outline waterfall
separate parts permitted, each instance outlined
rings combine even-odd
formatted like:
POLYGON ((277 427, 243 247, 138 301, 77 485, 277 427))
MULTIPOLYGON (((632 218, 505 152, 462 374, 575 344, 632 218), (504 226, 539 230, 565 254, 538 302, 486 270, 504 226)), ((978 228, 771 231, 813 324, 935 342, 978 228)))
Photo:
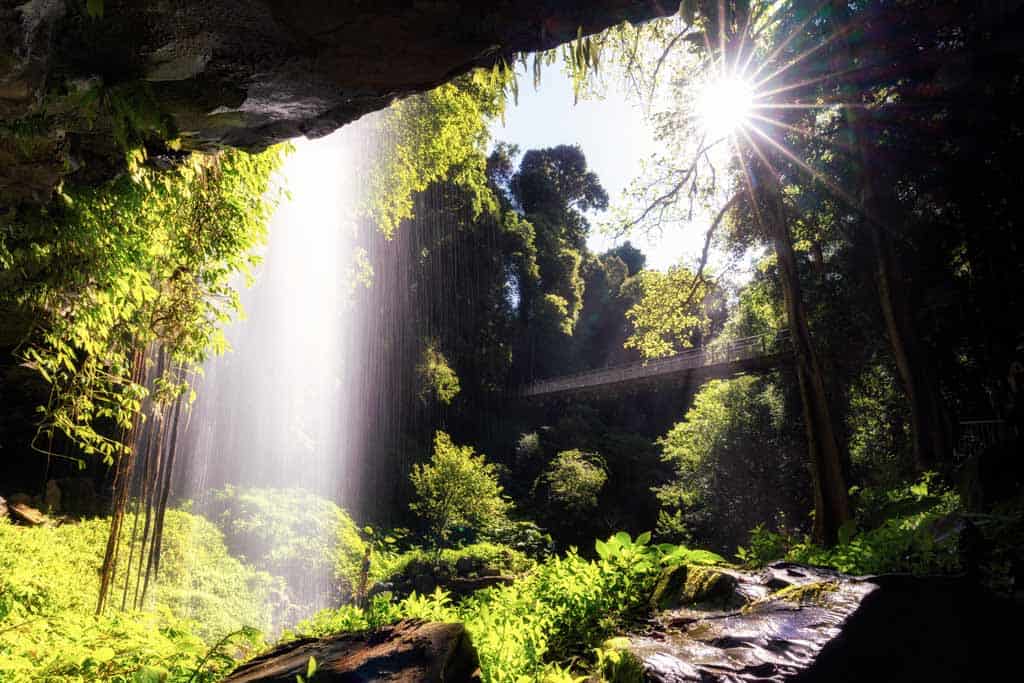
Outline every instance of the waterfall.
MULTIPOLYGON (((224 329, 232 350, 208 361, 194 383, 197 396, 184 425, 174 489, 176 500, 193 500, 194 510, 202 514, 209 505, 209 492, 229 485, 241 488, 299 488, 348 508, 358 477, 353 446, 362 440, 352 403, 366 400, 353 383, 359 360, 352 354, 365 326, 358 323, 362 308, 352 305, 361 178, 375 126, 372 116, 319 140, 299 140, 279 173, 291 198, 283 198, 269 224, 268 242, 251 287, 239 286, 245 317, 224 329)), ((332 567, 326 562, 318 572, 297 570, 285 577, 293 600, 318 609, 338 600, 331 592, 332 567)), ((308 533, 329 533, 325 526, 308 533)), ((327 543, 330 539, 305 539, 327 543)))

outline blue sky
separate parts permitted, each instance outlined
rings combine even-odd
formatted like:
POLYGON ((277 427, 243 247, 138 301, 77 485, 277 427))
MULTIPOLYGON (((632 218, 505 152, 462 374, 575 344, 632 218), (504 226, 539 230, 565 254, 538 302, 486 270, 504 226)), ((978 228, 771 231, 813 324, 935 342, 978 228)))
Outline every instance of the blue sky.
MULTIPOLYGON (((582 99, 574 107, 571 79, 562 72, 560 63, 545 67, 539 89, 534 91, 530 75, 521 76, 518 105, 508 102, 504 126, 499 119, 491 127, 492 138, 518 145, 521 151, 564 144, 580 144, 591 168, 596 172, 614 205, 621 205, 623 192, 641 171, 641 161, 649 157, 656 147, 652 132, 641 112, 610 86, 605 100, 582 99)), ((663 270, 683 259, 690 261, 699 253, 703 238, 702 226, 692 226, 653 238, 639 234, 627 237, 648 256, 648 266, 663 270)), ((597 229, 599 222, 611 220, 610 212, 592 215, 593 232, 588 244, 593 251, 600 252, 616 243, 597 229)))

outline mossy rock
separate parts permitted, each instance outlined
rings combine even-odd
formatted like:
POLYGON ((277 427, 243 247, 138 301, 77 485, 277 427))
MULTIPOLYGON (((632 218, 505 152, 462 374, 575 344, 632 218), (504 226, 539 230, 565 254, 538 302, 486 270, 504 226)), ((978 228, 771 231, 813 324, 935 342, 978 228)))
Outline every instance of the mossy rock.
POLYGON ((789 585, 776 591, 743 607, 743 612, 749 612, 767 604, 778 601, 785 601, 799 606, 812 605, 820 607, 826 606, 829 595, 839 589, 839 581, 817 581, 809 583, 789 585))
POLYGON ((706 566, 681 564, 666 568, 659 577, 651 597, 650 605, 653 610, 662 610, 686 605, 691 606, 710 603, 717 605, 723 605, 735 597, 736 578, 731 575, 706 566))
POLYGON ((767 597, 771 600, 783 600, 801 605, 812 604, 820 606, 824 604, 828 595, 838 590, 840 584, 836 581, 819 581, 798 585, 794 585, 783 588, 767 597))

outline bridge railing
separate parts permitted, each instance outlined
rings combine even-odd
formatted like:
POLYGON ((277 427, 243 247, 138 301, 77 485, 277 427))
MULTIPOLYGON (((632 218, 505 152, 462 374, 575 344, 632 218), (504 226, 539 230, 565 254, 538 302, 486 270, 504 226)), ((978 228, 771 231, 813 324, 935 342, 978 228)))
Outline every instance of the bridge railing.
POLYGON ((1010 426, 1005 420, 994 419, 983 419, 965 420, 958 423, 954 449, 954 455, 959 460, 964 460, 974 455, 978 455, 990 447, 1001 442, 1014 439, 1010 426))
POLYGON ((575 373, 532 382, 522 389, 521 395, 530 396, 561 392, 575 389, 619 383, 698 368, 768 356, 782 351, 788 338, 788 329, 777 333, 757 335, 722 344, 716 344, 687 350, 670 357, 642 361, 575 373))

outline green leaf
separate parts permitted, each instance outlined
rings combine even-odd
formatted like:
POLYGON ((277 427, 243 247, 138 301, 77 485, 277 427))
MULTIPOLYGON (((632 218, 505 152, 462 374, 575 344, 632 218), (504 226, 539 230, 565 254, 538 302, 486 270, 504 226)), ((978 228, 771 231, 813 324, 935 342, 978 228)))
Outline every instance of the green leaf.
POLYGON ((315 674, 317 670, 317 664, 316 659, 312 656, 310 656, 307 664, 306 673, 306 678, 312 678, 315 674))
POLYGON ((87 0, 86 9, 88 16, 98 19, 102 18, 104 13, 104 0, 87 0))
POLYGON ((168 677, 168 671, 161 667, 144 666, 132 674, 132 679, 133 683, 164 683, 168 677))
POLYGON ((110 661, 116 656, 116 652, 112 648, 104 646, 94 650, 90 658, 99 663, 104 663, 110 661))

